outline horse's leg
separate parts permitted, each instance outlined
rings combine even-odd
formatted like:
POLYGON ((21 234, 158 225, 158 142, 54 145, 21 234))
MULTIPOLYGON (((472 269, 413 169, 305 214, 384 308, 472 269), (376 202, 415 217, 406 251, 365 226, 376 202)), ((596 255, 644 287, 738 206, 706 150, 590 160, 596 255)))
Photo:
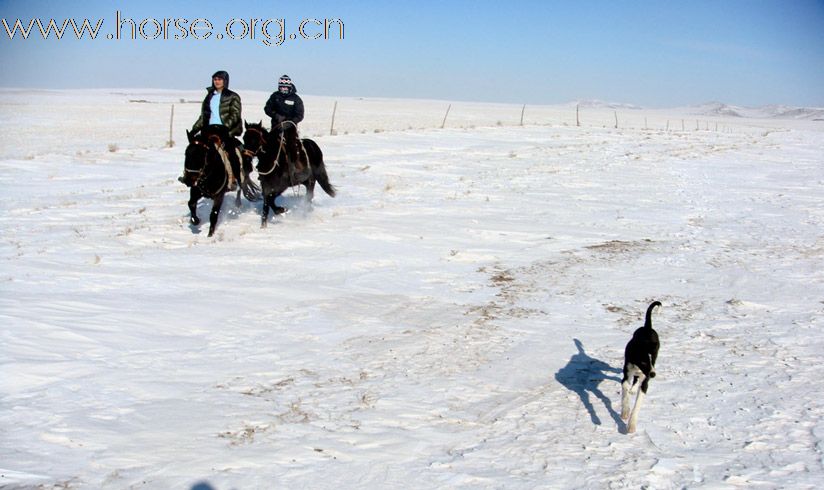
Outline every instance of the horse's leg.
POLYGON ((286 208, 276 205, 275 202, 276 198, 279 196, 290 187, 288 180, 289 179, 288 175, 280 175, 280 180, 276 180, 273 184, 274 184, 270 190, 273 196, 272 199, 272 207, 275 214, 282 214, 286 212, 286 208))
POLYGON ((197 215, 197 203, 202 195, 200 191, 195 185, 190 188, 190 198, 188 202, 188 207, 190 211, 190 223, 193 225, 199 225, 200 221, 197 215))
POLYGON ((275 215, 285 213, 285 208, 276 205, 275 202, 279 194, 272 193, 264 196, 264 200, 262 214, 261 228, 266 228, 268 223, 268 216, 270 207, 275 215))
POLYGON ((250 201, 256 201, 260 199, 260 187, 255 183, 251 177, 252 167, 252 158, 239 154, 241 182, 238 195, 236 201, 236 206, 240 207, 241 203, 240 197, 241 193, 250 201))
POLYGON ((245 176, 245 179, 249 177, 253 169, 252 161, 252 157, 244 156, 242 156, 243 170, 243 172, 245 176))
POLYGON ((213 204, 212 209, 210 213, 210 225, 209 230, 208 237, 212 237, 216 228, 219 215, 223 200, 224 193, 219 193, 213 200, 213 204))
POLYGON ((241 193, 243 188, 246 184, 248 175, 244 173, 244 168, 242 156, 240 149, 240 143, 233 138, 232 143, 233 147, 230 152, 230 165, 239 185, 238 187, 235 203, 236 208, 241 206, 241 193))
POLYGON ((236 201, 236 205, 238 208, 241 204, 241 195, 240 190, 247 185, 250 179, 251 167, 251 159, 244 158, 241 152, 239 147, 237 151, 239 154, 240 161, 241 187, 239 190, 236 201))
POLYGON ((266 186, 263 186, 263 198, 262 217, 261 228, 265 228, 267 225, 268 216, 270 205, 270 196, 271 195, 267 194, 268 190, 266 186))
POLYGON ((313 175, 310 174, 309 178, 303 183, 306 189, 306 194, 305 199, 307 203, 311 203, 313 199, 314 194, 314 190, 316 181, 313 175))
POLYGON ((279 193, 272 196, 271 204, 274 214, 282 214, 286 212, 286 208, 279 206, 275 205, 276 198, 281 194, 279 193))
POLYGON ((240 145, 237 141, 233 141, 233 147, 231 151, 230 158, 230 162, 234 173, 240 183, 244 183, 246 175, 244 175, 243 168, 242 155, 240 149, 240 145))

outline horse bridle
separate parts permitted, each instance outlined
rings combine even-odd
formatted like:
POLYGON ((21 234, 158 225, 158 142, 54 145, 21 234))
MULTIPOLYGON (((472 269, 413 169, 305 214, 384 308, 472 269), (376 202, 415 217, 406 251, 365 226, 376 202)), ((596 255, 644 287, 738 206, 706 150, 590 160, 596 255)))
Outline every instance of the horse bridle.
POLYGON ((252 152, 251 150, 245 149, 243 150, 242 154, 247 157, 252 158, 256 157, 260 153, 266 153, 264 148, 266 141, 266 136, 262 130, 255 128, 247 128, 246 131, 249 132, 253 132, 258 134, 260 138, 261 143, 256 151, 252 152))
MULTIPOLYGON (((184 173, 196 173, 198 174, 195 181, 199 180, 203 173, 205 169, 205 157, 204 159, 204 163, 202 167, 198 170, 194 170, 187 168, 184 163, 184 173)), ((198 146, 202 146, 207 152, 209 147, 203 142, 195 140, 190 143, 198 146)))

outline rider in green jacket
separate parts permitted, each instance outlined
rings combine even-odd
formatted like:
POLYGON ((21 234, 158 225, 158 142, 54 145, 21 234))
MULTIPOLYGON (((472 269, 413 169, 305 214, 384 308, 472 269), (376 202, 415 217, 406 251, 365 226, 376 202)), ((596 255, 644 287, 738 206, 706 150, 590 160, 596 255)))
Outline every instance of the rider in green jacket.
POLYGON ((207 94, 202 104, 200 116, 194 124, 191 131, 193 135, 202 130, 218 134, 224 142, 226 153, 229 157, 230 162, 225 162, 229 176, 229 190, 236 190, 236 176, 240 174, 240 159, 231 157, 241 148, 241 143, 235 138, 240 136, 243 130, 241 113, 242 109, 241 99, 239 95, 229 89, 229 74, 225 71, 218 71, 212 77, 212 85, 207 88, 207 94))

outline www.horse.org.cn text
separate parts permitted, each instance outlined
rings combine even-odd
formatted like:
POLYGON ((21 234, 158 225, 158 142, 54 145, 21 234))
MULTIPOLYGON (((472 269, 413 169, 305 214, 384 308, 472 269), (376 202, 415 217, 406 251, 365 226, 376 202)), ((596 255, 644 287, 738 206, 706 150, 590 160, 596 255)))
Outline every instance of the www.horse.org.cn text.
POLYGON ((283 18, 235 18, 228 20, 220 31, 209 19, 164 18, 160 20, 152 18, 136 20, 123 16, 120 10, 116 10, 114 32, 104 33, 103 28, 106 19, 89 20, 84 18, 80 22, 71 17, 60 21, 53 19, 45 21, 38 18, 32 18, 27 22, 17 19, 13 21, 2 18, 2 25, 9 40, 27 40, 31 37, 46 39, 61 39, 66 36, 78 39, 134 40, 248 40, 257 41, 266 46, 280 46, 288 41, 307 40, 344 40, 344 22, 340 19, 322 19, 306 18, 299 21, 290 22, 283 18))

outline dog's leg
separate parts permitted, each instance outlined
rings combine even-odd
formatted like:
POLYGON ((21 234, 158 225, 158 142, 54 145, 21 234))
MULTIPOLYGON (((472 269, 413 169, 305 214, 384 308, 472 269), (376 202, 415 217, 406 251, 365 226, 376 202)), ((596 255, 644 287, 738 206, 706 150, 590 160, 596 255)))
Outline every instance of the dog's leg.
POLYGON ((644 379, 643 373, 633 364, 627 363, 624 368, 624 374, 622 382, 622 400, 621 419, 626 421, 629 416, 630 412, 630 397, 637 392, 639 386, 644 379))
POLYGON ((638 391, 638 389, 640 385, 640 380, 643 376, 639 374, 636 374, 633 381, 629 392, 631 396, 632 395, 635 395, 638 391))
POLYGON ((634 406, 630 415, 629 420, 627 427, 627 433, 630 434, 635 432, 636 430, 638 413, 643 401, 646 394, 646 390, 642 388, 638 392, 634 406))
POLYGON ((639 380, 640 388, 628 422, 627 429, 628 434, 634 433, 636 429, 638 413, 640 409, 648 390, 649 381, 652 377, 641 374, 639 380))
POLYGON ((622 381, 621 416, 621 420, 626 420, 629 415, 629 404, 631 384, 630 383, 630 378, 628 375, 626 368, 625 367, 624 373, 624 377, 622 381))

